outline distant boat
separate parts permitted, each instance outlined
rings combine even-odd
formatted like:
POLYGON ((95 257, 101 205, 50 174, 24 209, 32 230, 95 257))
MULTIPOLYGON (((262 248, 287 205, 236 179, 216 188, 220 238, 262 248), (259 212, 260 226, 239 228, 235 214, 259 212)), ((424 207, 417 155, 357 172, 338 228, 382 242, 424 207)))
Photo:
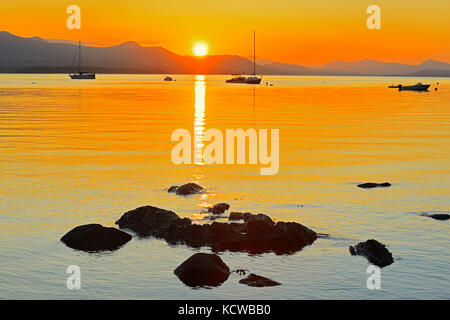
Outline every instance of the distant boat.
POLYGON ((419 82, 420 83, 418 83, 414 85, 404 86, 401 84, 394 86, 396 85, 392 85, 388 87, 390 88, 398 88, 400 92, 401 91, 426 91, 429 89, 430 85, 426 84, 423 84, 419 82))
POLYGON ((239 74, 233 74, 231 79, 226 80, 227 83, 246 83, 247 78, 246 77, 239 74))
POLYGON ((227 79, 225 83, 237 83, 256 84, 260 84, 262 79, 262 78, 256 76, 256 43, 255 30, 254 33, 254 50, 253 73, 251 76, 247 77, 243 76, 240 74, 233 74, 231 79, 227 79))
POLYGON ((79 41, 78 60, 78 68, 79 70, 77 74, 70 74, 68 75, 72 78, 70 79, 95 79, 96 77, 95 73, 91 72, 82 72, 81 69, 81 41, 79 41))
POLYGON ((254 53, 253 70, 253 75, 247 78, 245 83, 248 84, 260 84, 262 79, 262 76, 261 78, 256 76, 256 33, 254 30, 254 53))
POLYGON ((164 79, 164 81, 174 81, 172 77, 168 76, 167 75, 164 79))

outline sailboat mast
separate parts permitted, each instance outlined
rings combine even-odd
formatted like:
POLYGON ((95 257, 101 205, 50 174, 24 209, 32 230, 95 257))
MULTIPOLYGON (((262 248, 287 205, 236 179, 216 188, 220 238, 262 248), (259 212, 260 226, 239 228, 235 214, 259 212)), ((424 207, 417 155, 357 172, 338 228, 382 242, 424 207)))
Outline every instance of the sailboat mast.
POLYGON ((256 75, 256 33, 254 30, 254 66, 253 75, 256 75))
POLYGON ((79 41, 79 73, 81 73, 81 41, 79 41))

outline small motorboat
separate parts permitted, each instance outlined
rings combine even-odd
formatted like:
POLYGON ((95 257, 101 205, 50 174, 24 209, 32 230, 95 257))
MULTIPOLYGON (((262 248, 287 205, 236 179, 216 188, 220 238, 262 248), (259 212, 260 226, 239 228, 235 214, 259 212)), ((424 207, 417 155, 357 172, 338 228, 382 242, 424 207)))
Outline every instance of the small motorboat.
POLYGON ((172 77, 168 76, 167 75, 164 79, 164 81, 174 81, 172 77))
POLYGON ((226 83, 246 83, 247 78, 246 77, 239 74, 233 74, 231 79, 226 80, 226 83))
POLYGON ((418 83, 414 85, 404 86, 402 84, 396 85, 398 86, 392 85, 388 87, 390 88, 398 88, 399 91, 427 91, 431 85, 425 84, 423 84, 419 82, 420 83, 418 83))

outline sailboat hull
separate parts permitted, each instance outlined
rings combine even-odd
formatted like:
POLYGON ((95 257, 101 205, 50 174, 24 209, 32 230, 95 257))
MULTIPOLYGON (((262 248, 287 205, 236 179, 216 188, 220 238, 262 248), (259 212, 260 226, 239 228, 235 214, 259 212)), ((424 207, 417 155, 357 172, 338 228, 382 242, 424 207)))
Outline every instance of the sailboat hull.
POLYGON ((245 83, 248 84, 260 84, 262 79, 260 78, 248 78, 245 83))
POLYGON ((71 79, 77 79, 81 80, 86 79, 96 79, 96 78, 95 74, 89 73, 85 74, 72 74, 70 75, 71 79))

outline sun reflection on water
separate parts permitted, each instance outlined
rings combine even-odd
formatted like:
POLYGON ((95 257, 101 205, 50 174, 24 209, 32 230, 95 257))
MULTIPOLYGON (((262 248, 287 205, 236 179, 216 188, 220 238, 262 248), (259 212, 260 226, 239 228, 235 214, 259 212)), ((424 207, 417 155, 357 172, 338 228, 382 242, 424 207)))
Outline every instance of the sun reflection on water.
POLYGON ((194 129, 194 164, 199 165, 204 165, 203 156, 204 139, 205 127, 205 90, 206 92, 205 75, 195 75, 195 106, 194 129))

